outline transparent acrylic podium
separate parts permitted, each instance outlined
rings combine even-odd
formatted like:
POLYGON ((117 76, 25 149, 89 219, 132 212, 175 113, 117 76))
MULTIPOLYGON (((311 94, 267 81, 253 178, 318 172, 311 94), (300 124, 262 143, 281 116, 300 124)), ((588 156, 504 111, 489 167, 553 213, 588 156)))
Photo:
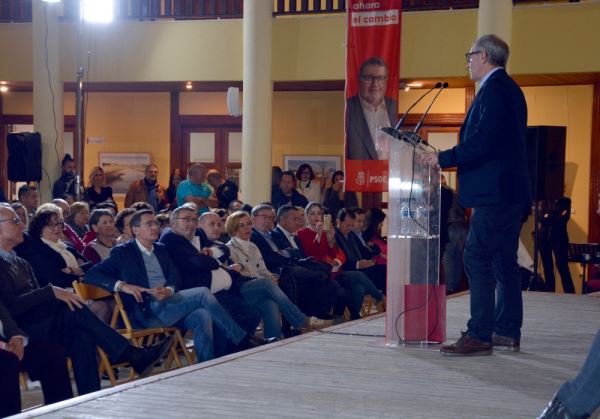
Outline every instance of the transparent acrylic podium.
POLYGON ((416 134, 405 132, 400 140, 390 138, 389 183, 388 245, 386 333, 385 343, 389 346, 411 343, 424 346, 444 342, 446 325, 445 286, 439 284, 440 246, 440 172, 421 163, 420 154, 431 151, 426 145, 417 143, 421 139, 416 134))

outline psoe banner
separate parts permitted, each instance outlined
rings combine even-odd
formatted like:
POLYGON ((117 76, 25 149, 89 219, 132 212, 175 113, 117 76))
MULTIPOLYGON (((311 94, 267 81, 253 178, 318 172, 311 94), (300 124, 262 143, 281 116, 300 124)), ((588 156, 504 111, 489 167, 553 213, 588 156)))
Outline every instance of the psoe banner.
POLYGON ((372 192, 382 192, 387 190, 389 147, 390 137, 379 130, 380 127, 395 126, 398 116, 398 106, 400 44, 401 0, 381 0, 377 1, 359 0, 348 0, 348 17, 345 97, 346 101, 345 116, 345 171, 346 189, 351 191, 372 192))

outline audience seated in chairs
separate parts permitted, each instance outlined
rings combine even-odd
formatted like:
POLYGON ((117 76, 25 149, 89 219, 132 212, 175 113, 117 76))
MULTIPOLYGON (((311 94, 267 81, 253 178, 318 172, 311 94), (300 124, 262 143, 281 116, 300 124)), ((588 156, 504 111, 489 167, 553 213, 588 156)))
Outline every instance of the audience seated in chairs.
POLYGON ((304 225, 305 219, 298 208, 287 205, 280 207, 277 216, 278 226, 274 226, 274 214, 272 206, 260 205, 253 210, 252 222, 254 227, 251 240, 258 246, 269 270, 280 275, 279 285, 295 304, 306 314, 322 318, 330 317, 332 308, 338 299, 344 300, 344 292, 338 283, 330 280, 330 267, 313 260, 304 253, 301 243, 295 235, 299 225, 304 225))
POLYGON ((115 227, 117 228, 119 235, 116 240, 117 244, 121 244, 126 242, 133 238, 130 226, 130 220, 133 215, 136 211, 136 209, 132 207, 120 210, 115 219, 115 227))
POLYGON ((116 246, 115 234, 114 215, 109 209, 97 209, 91 212, 89 220, 89 228, 96 233, 96 238, 91 242, 86 245, 83 252, 83 256, 88 260, 94 264, 98 263, 103 260, 107 259, 113 247, 116 246))
POLYGON ((344 254, 346 259, 342 266, 342 271, 358 271, 362 272, 369 277, 376 287, 385 294, 386 282, 386 265, 377 265, 373 258, 374 254, 368 249, 360 243, 360 241, 353 232, 356 215, 352 210, 342 208, 339 212, 336 221, 337 226, 335 234, 337 245, 344 254))
POLYGON ((258 247, 250 241, 252 233, 252 222, 248 213, 240 211, 229 216, 225 226, 232 239, 226 244, 231 253, 231 260, 235 263, 229 268, 238 270, 241 275, 252 279, 247 281, 240 287, 240 291, 245 301, 254 306, 260 311, 263 318, 265 339, 269 339, 282 337, 280 312, 292 327, 299 330, 326 327, 333 323, 330 321, 306 316, 297 306, 292 303, 276 284, 279 277, 268 270, 258 247))
POLYGON ((111 291, 119 291, 128 295, 123 295, 123 303, 132 322, 141 327, 155 327, 180 325, 193 332, 195 348, 199 363, 214 358, 213 335, 213 324, 224 332, 228 339, 238 345, 247 334, 220 305, 207 288, 203 287, 181 290, 180 276, 163 243, 154 243, 158 238, 158 224, 151 210, 137 211, 131 218, 130 226, 135 239, 114 248, 109 257, 89 270, 85 278, 86 282, 111 291))
POLYGON ((30 221, 29 240, 23 245, 16 248, 18 255, 30 263, 41 286, 51 284, 65 288, 69 288, 74 280, 78 280, 91 267, 91 263, 73 248, 62 240, 63 222, 61 209, 55 205, 50 203, 40 206, 30 221))
MULTIPOLYGON (((338 282, 345 291, 345 303, 348 308, 352 320, 359 319, 365 295, 370 295, 378 303, 383 301, 384 296, 364 273, 359 271, 351 271, 341 272, 340 268, 345 260, 345 255, 338 248, 336 244, 335 231, 332 224, 325 228, 324 219, 324 207, 317 203, 310 203, 306 209, 308 226, 298 231, 297 235, 307 256, 311 256, 316 260, 331 266, 333 279, 338 282)), ((339 300, 334 309, 334 314, 342 314, 344 310, 344 304, 339 300)))
MULTIPOLYGON (((169 338, 147 349, 133 347, 127 339, 96 317, 86 306, 86 302, 72 292, 50 284, 40 288, 31 265, 14 254, 13 248, 23 242, 23 225, 20 219, 8 204, 0 204, 0 219, 5 220, 0 225, 0 302, 5 306, 17 325, 26 335, 31 343, 52 343, 64 347, 66 355, 72 359, 73 371, 79 394, 86 394, 100 389, 100 385, 96 355, 96 346, 101 347, 114 362, 125 361, 130 362, 136 372, 142 376, 148 375, 155 363, 165 355, 173 340, 169 338)), ((42 209, 40 217, 45 218, 47 211, 54 226, 52 230, 59 231, 54 210, 42 209)))
POLYGON ((86 235, 89 231, 88 227, 89 215, 89 208, 87 203, 78 201, 71 204, 70 209, 70 213, 66 216, 65 220, 69 225, 72 229, 82 241, 86 235))
MULTIPOLYGON (((74 248, 77 252, 82 253, 85 245, 81 239, 68 223, 69 222, 64 222, 63 227, 63 238, 66 243, 74 248)), ((56 198, 51 201, 51 203, 59 207, 62 211, 62 220, 68 220, 70 213, 70 204, 65 200, 60 198, 56 198)))
POLYGON ((374 259, 377 264, 387 265, 387 240, 382 235, 382 226, 385 219, 386 215, 380 208, 372 208, 367 211, 362 233, 362 237, 368 248, 379 248, 379 254, 374 259))
MULTIPOLYGON (((260 314, 242 299, 239 289, 243 281, 239 273, 222 266, 209 249, 202 246, 207 241, 200 238, 201 233, 197 231, 198 216, 196 207, 191 204, 186 204, 175 209, 171 215, 170 227, 163 232, 159 243, 163 243, 181 273, 182 281, 182 290, 197 287, 207 287, 218 301, 229 313, 232 317, 246 332, 249 337, 253 335, 260 321, 260 314)), ((227 347, 227 341, 224 336, 220 336, 220 329, 215 329, 215 356, 220 356, 247 347, 246 339, 237 347, 227 347)), ((210 218, 214 222, 222 223, 221 219, 214 213, 206 213, 201 217, 210 218)))

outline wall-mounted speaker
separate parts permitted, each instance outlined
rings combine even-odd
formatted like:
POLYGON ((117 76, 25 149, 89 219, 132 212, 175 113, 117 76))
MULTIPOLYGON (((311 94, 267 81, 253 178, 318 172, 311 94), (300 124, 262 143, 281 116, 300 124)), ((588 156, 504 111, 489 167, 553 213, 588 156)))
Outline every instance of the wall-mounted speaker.
POLYGON ((227 91, 227 107, 229 115, 234 116, 241 116, 240 97, 240 92, 238 87, 229 87, 227 91))
POLYGON ((40 133, 36 132, 35 133, 23 132, 21 133, 11 133, 7 135, 8 157, 7 165, 8 173, 8 180, 15 182, 29 182, 34 181, 39 182, 42 178, 42 160, 41 137, 40 133))

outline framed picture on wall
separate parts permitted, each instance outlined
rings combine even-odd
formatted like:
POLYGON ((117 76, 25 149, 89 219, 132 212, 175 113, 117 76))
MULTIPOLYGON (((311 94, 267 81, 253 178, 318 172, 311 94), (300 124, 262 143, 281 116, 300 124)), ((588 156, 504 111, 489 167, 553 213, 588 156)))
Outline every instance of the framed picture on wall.
POLYGON ((295 173, 301 164, 306 163, 310 165, 317 178, 322 178, 326 179, 331 178, 334 172, 341 169, 342 156, 314 155, 284 155, 284 170, 289 170, 295 173))
POLYGON ((144 178, 144 167, 151 163, 150 153, 99 153, 99 165, 104 171, 106 186, 110 186, 113 190, 113 194, 117 194, 124 195, 127 191, 131 183, 137 180, 144 178))

